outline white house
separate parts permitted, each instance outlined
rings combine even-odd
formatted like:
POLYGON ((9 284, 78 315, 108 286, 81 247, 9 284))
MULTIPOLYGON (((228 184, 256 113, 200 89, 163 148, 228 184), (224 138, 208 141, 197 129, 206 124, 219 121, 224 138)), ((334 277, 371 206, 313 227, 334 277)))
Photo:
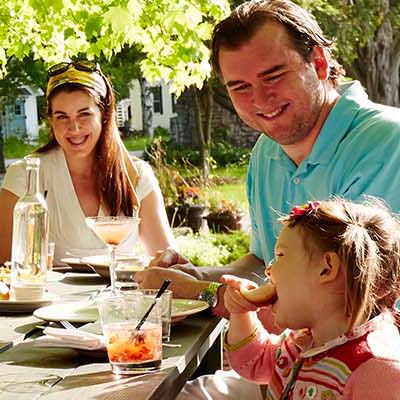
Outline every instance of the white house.
MULTIPOLYGON (((131 81, 130 90, 130 96, 129 101, 123 100, 117 104, 117 115, 123 118, 128 117, 129 125, 130 129, 136 131, 146 131, 146 129, 150 131, 157 127, 162 127, 170 130, 170 119, 176 117, 175 108, 175 95, 170 92, 168 83, 161 81, 150 84, 141 85, 138 79, 131 81), (145 128, 146 121, 151 125, 145 128)), ((119 122, 119 126, 123 127, 125 119, 119 122)))
POLYGON ((39 135, 38 115, 37 106, 37 97, 44 94, 42 90, 34 88, 30 86, 22 85, 19 90, 20 94, 16 97, 15 102, 9 104, 5 104, 1 112, 0 121, 3 137, 12 136, 18 136, 22 138, 26 138, 30 141, 36 141, 39 135))

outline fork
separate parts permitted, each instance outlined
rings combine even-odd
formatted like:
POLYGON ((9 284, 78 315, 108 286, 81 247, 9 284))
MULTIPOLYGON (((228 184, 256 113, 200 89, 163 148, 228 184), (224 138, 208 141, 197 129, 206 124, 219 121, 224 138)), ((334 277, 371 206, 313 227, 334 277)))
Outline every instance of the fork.
POLYGON ((64 320, 60 321, 59 321, 62 326, 66 329, 70 329, 73 330, 77 329, 73 324, 68 321, 64 320))

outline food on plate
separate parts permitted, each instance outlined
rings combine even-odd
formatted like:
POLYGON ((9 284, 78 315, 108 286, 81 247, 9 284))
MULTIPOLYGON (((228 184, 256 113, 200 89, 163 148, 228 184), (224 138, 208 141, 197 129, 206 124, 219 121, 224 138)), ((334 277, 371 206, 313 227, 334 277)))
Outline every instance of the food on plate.
POLYGON ((3 282, 0 282, 0 300, 9 300, 10 296, 10 290, 8 286, 3 282))
POLYGON ((5 265, 0 267, 0 282, 5 282, 3 283, 9 284, 11 279, 11 268, 9 265, 5 265))
POLYGON ((247 300, 255 305, 260 306, 265 306, 272 303, 276 300, 276 287, 271 281, 267 281, 267 283, 259 287, 250 289, 246 288, 242 286, 240 290, 241 295, 247 300))

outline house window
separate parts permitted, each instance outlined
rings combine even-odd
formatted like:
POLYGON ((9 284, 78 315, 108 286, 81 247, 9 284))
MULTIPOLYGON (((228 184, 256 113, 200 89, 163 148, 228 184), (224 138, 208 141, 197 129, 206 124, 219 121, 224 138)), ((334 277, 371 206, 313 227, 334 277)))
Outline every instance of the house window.
POLYGON ((21 106, 20 104, 16 104, 15 107, 15 114, 17 115, 21 115, 21 106))
POLYGON ((171 96, 172 112, 175 113, 176 113, 176 94, 174 93, 172 93, 171 96))
POLYGON ((154 112, 158 113, 163 114, 162 94, 162 90, 161 86, 155 86, 150 89, 153 95, 153 108, 154 112))

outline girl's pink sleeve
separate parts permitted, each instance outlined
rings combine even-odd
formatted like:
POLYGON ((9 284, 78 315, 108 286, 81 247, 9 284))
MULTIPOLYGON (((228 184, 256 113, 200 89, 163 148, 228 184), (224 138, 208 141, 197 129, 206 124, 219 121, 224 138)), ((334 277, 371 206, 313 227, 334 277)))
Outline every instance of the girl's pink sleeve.
POLYGON ((257 314, 258 317, 261 322, 266 330, 271 333, 278 335, 280 335, 283 331, 283 329, 279 327, 275 324, 275 320, 272 311, 272 305, 269 305, 269 306, 261 308, 260 309, 257 314))
POLYGON ((232 367, 238 374, 247 379, 260 383, 269 383, 276 364, 276 353, 281 344, 281 340, 279 336, 270 334, 260 325, 258 328, 258 334, 253 341, 237 350, 233 351, 227 351, 229 361, 232 367))
POLYGON ((375 400, 379 399, 386 400, 398 400, 400 397, 400 362, 398 361, 379 359, 374 358, 364 363, 354 371, 348 380, 345 388, 344 395, 344 400, 375 400))

